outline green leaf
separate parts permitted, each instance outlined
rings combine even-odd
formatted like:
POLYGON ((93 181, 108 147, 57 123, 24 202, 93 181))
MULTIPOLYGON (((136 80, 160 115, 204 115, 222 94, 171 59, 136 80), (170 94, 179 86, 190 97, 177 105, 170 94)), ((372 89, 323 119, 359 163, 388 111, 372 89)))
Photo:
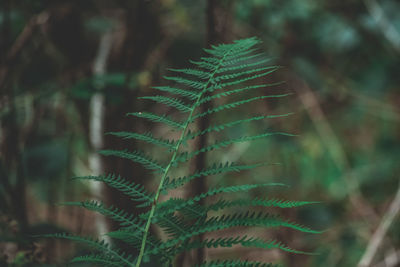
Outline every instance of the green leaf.
POLYGON ((145 99, 154 101, 158 103, 164 104, 170 107, 175 108, 182 112, 189 112, 191 111, 191 107, 187 106, 184 102, 178 99, 174 98, 167 97, 157 95, 159 96, 148 96, 138 98, 140 99, 145 99))
POLYGON ((227 128, 230 128, 241 124, 260 120, 278 118, 286 117, 294 114, 292 113, 288 113, 286 114, 273 115, 259 116, 255 116, 250 118, 237 120, 230 122, 222 124, 216 125, 211 126, 202 131, 191 132, 189 131, 183 140, 186 141, 190 139, 193 139, 197 137, 208 133, 221 131, 227 128))
POLYGON ((249 103, 258 100, 260 100, 268 98, 278 98, 285 97, 290 95, 292 94, 288 93, 286 94, 282 94, 263 96, 254 97, 247 99, 238 101, 226 104, 210 109, 209 109, 205 112, 197 114, 198 115, 193 116, 193 121, 204 116, 219 112, 223 110, 236 108, 237 107, 241 105, 249 103))
POLYGON ((103 266, 108 266, 119 267, 125 265, 119 260, 114 258, 107 255, 101 254, 89 254, 87 255, 74 257, 70 262, 71 263, 84 263, 95 264, 103 266))
POLYGON ((250 165, 240 165, 236 163, 224 162, 226 163, 218 163, 220 164, 214 163, 209 167, 194 173, 194 174, 187 176, 171 179, 167 178, 163 186, 163 190, 174 189, 183 185, 197 178, 205 177, 207 176, 236 171, 237 172, 244 170, 249 170, 266 164, 261 163, 250 165))
POLYGON ((49 238, 66 239, 84 244, 100 252, 105 253, 102 255, 109 255, 124 264, 124 266, 133 266, 135 265, 131 262, 132 256, 125 256, 124 253, 119 252, 119 250, 112 248, 104 241, 100 241, 89 238, 71 235, 66 233, 57 233, 59 234, 54 234, 42 235, 41 237, 49 238))
POLYGON ((183 97, 187 98, 191 100, 196 100, 198 97, 199 93, 194 91, 192 91, 185 89, 175 88, 167 86, 159 86, 155 87, 151 87, 160 91, 167 92, 172 94, 179 95, 183 97))
POLYGON ((114 156, 130 160, 134 162, 142 164, 144 167, 150 170, 156 170, 164 173, 165 167, 161 165, 157 162, 144 154, 143 152, 139 151, 134 151, 130 152, 126 150, 121 151, 115 150, 102 150, 98 152, 105 156, 114 156))
POLYGON ((151 132, 141 134, 132 132, 109 132, 108 135, 111 135, 123 138, 124 139, 134 139, 144 141, 148 143, 165 147, 170 149, 174 149, 175 147, 175 141, 171 141, 166 139, 160 138, 154 138, 151 132))
POLYGON ((139 218, 133 214, 130 214, 123 210, 112 206, 106 207, 103 203, 95 201, 86 201, 82 202, 63 202, 59 205, 68 206, 76 206, 85 208, 89 210, 97 212, 112 219, 117 222, 119 222, 121 226, 126 227, 133 227, 141 231, 144 231, 144 221, 139 218))
POLYGON ((114 174, 109 174, 106 176, 103 175, 99 176, 85 176, 75 177, 72 179, 83 180, 90 180, 94 181, 103 182, 112 187, 118 190, 124 194, 130 197, 131 200, 138 202, 152 202, 154 198, 153 194, 148 193, 142 185, 134 183, 114 174))
POLYGON ((169 117, 165 115, 160 116, 149 112, 136 112, 132 113, 129 113, 126 115, 133 116, 141 118, 144 118, 154 122, 159 122, 179 129, 183 129, 184 128, 184 124, 180 122, 175 121, 169 117))

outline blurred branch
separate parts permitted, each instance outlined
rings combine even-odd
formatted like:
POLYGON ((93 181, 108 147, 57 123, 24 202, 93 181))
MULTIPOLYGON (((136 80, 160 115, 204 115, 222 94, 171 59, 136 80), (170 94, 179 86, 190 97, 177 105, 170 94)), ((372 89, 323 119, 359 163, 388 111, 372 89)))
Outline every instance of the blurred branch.
POLYGON ((364 4, 365 4, 371 16, 373 17, 380 28, 382 32, 386 39, 390 42, 394 49, 398 52, 400 52, 400 33, 396 30, 395 26, 391 23, 385 14, 383 9, 376 0, 364 0, 364 4))
POLYGON ((6 54, 4 62, 2 66, 0 66, 0 88, 2 87, 9 72, 10 68, 15 60, 17 56, 28 42, 28 41, 33 35, 37 27, 41 26, 48 21, 50 15, 48 11, 44 11, 30 19, 28 23, 27 23, 22 31, 19 35, 7 54, 6 54))
POLYGON ((343 76, 334 70, 334 68, 327 68, 329 75, 326 75, 326 80, 331 87, 339 89, 341 94, 342 93, 354 98, 367 108, 364 110, 375 116, 378 116, 386 120, 390 120, 396 122, 396 123, 400 121, 400 109, 396 106, 387 101, 374 97, 368 95, 364 93, 359 90, 353 88, 357 88, 357 84, 347 76, 343 76))
POLYGON ((397 267, 400 262, 400 250, 394 250, 389 253, 386 254, 384 260, 373 266, 376 267, 397 267))
POLYGON ((356 211, 367 221, 371 221, 375 222, 378 221, 378 217, 373 210, 364 199, 359 189, 359 184, 352 174, 350 164, 346 154, 339 140, 328 121, 323 112, 316 95, 312 91, 303 81, 299 81, 303 85, 297 88, 302 88, 299 97, 310 117, 320 137, 330 153, 335 164, 344 174, 345 178, 344 179, 348 189, 348 196, 352 205, 354 206, 356 211))
POLYGON ((381 244, 383 239, 395 218, 398 214, 400 210, 400 184, 396 194, 396 195, 391 204, 389 208, 383 217, 378 227, 372 236, 366 250, 359 263, 358 262, 358 267, 366 267, 370 266, 373 259, 378 249, 381 244))
MULTIPOLYGON (((320 105, 317 97, 304 81, 298 81, 303 86, 298 86, 300 89, 299 97, 310 117, 319 134, 320 137, 326 146, 338 168, 342 171, 348 192, 347 193, 351 204, 354 208, 354 210, 362 216, 365 221, 370 222, 370 224, 378 224, 379 218, 374 210, 364 198, 359 188, 359 184, 350 165, 349 160, 338 138, 335 134, 332 128, 324 114, 320 105)), ((387 230, 394 218, 389 217, 390 220, 385 219, 387 215, 386 213, 378 229, 380 232, 381 237, 373 237, 378 234, 375 232, 371 240, 372 244, 369 253, 375 254, 377 248, 381 242, 387 230), (386 221, 385 226, 384 231, 380 230, 383 221, 386 221), (381 240, 372 241, 377 238, 381 240), (378 241, 378 245, 374 243, 378 241), (389 221, 389 225, 386 225, 389 221)), ((394 202, 399 206, 395 210, 397 214, 400 207, 400 196, 400 186, 394 202)), ((366 267, 370 265, 360 265, 357 267, 366 267)), ((394 210, 389 209, 389 214, 394 210)))
MULTIPOLYGON (((104 131, 104 104, 105 100, 102 92, 97 92, 90 98, 90 117, 89 121, 90 125, 89 132, 89 138, 93 150, 89 158, 90 169, 94 175, 99 175, 103 173, 103 166, 101 158, 97 152, 104 147, 103 133, 104 131)), ((104 84, 101 80, 106 71, 107 60, 111 51, 113 40, 113 30, 107 30, 102 36, 100 42, 98 52, 93 65, 93 74, 97 79, 95 80, 98 91, 104 88, 104 84)), ((104 217, 98 217, 96 220, 97 231, 101 234, 107 232, 106 222, 104 217)), ((101 183, 92 182, 90 188, 95 197, 100 197, 103 187, 101 183)))

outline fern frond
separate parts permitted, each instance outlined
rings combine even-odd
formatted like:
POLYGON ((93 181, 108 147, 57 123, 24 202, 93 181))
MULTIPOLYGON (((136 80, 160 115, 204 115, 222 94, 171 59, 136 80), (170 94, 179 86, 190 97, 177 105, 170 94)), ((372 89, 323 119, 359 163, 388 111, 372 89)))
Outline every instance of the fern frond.
POLYGON ((205 208, 206 211, 216 211, 222 209, 233 207, 238 207, 242 206, 253 207, 257 206, 266 207, 289 208, 293 208, 320 203, 313 201, 294 201, 275 199, 266 199, 256 198, 254 199, 243 199, 231 201, 221 199, 215 203, 210 205, 205 208))
POLYGON ((227 54, 227 56, 234 55, 248 50, 253 48, 256 45, 261 43, 261 41, 254 37, 250 37, 252 38, 240 39, 242 40, 237 40, 230 44, 223 44, 216 46, 212 46, 212 47, 215 51, 219 51, 223 53, 227 54), (229 51, 228 53, 226 52, 229 51))
POLYGON ((157 222, 159 226, 163 229, 165 233, 169 235, 169 237, 173 237, 172 238, 181 236, 182 235, 186 235, 189 228, 189 227, 185 222, 184 220, 172 214, 164 214, 163 216, 157 217, 157 222))
MULTIPOLYGON (((262 187, 277 186, 285 186, 284 184, 276 183, 267 183, 265 184, 249 184, 232 186, 226 187, 222 187, 210 189, 206 192, 195 196, 193 198, 187 199, 172 198, 159 204, 157 208, 157 211, 155 215, 155 223, 157 220, 157 218, 162 217, 167 214, 173 213, 173 212, 181 210, 188 207, 205 198, 219 194, 224 193, 232 193, 243 192, 251 190, 262 187)), ((198 215, 204 215, 200 210, 198 215)))
POLYGON ((161 138, 157 138, 153 137, 152 133, 149 132, 141 134, 133 132, 125 132, 123 131, 119 132, 110 132, 105 134, 116 136, 125 139, 134 139, 144 141, 148 143, 165 147, 169 149, 173 149, 175 146, 175 141, 173 141, 161 138))
POLYGON ((247 99, 233 102, 229 103, 210 109, 209 109, 205 112, 197 114, 198 115, 193 116, 193 121, 197 119, 205 116, 208 115, 228 109, 232 109, 244 104, 252 102, 258 100, 260 100, 268 98, 278 98, 285 97, 291 95, 291 93, 285 93, 287 94, 283 94, 271 95, 254 97, 247 99))
POLYGON ((276 115, 258 116, 252 117, 250 118, 237 120, 230 122, 222 124, 216 125, 211 126, 201 131, 197 131, 193 132, 188 131, 188 132, 184 139, 185 142, 190 139, 193 139, 197 137, 208 133, 221 131, 227 128, 230 128, 240 124, 245 123, 267 119, 278 118, 286 117, 294 114, 292 113, 289 113, 285 114, 276 115))
POLYGON ((159 171, 160 172, 164 172, 166 168, 154 160, 144 154, 143 152, 139 151, 134 151, 130 152, 126 150, 118 151, 120 150, 102 150, 97 153, 99 153, 105 156, 114 156, 130 160, 134 162, 142 164, 146 169, 159 171))
POLYGON ((148 193, 142 185, 131 182, 125 179, 120 176, 116 176, 115 174, 110 174, 106 176, 85 176, 75 177, 72 179, 83 180, 91 180, 95 181, 102 182, 118 190, 124 194, 130 197, 130 199, 136 202, 141 202, 150 203, 153 201, 154 197, 152 194, 148 193))
POLYGON ((273 215, 269 213, 255 212, 247 212, 245 213, 238 213, 233 215, 229 215, 215 216, 210 218, 205 222, 201 225, 196 226, 191 229, 192 233, 196 235, 195 232, 198 234, 208 232, 225 229, 238 226, 251 226, 268 227, 266 228, 275 227, 284 227, 293 229, 301 232, 317 234, 322 232, 313 230, 304 226, 285 220, 281 218, 277 215, 273 215))
POLYGON ((246 64, 243 62, 248 62, 253 60, 256 61, 257 59, 260 60, 264 60, 265 54, 266 53, 249 54, 251 55, 236 56, 240 54, 238 53, 227 58, 227 60, 223 62, 221 70, 224 71, 224 67, 238 66, 239 65, 246 64))
POLYGON ((260 65, 261 65, 270 61, 272 60, 269 58, 263 58, 256 61, 257 62, 249 63, 243 63, 239 65, 235 66, 227 67, 223 67, 218 70, 218 73, 231 72, 239 70, 246 69, 260 65))
POLYGON ((145 99, 154 101, 154 102, 166 105, 170 107, 178 109, 181 112, 186 113, 184 112, 189 112, 191 111, 191 107, 187 106, 184 102, 178 99, 164 96, 156 95, 158 96, 149 96, 139 97, 139 99, 145 99))
MULTIPOLYGON (((226 52, 225 48, 224 51, 218 51, 215 46, 211 46, 214 48, 212 49, 208 49, 206 48, 202 50, 204 51, 210 55, 220 58, 224 56, 224 52, 226 52)), ((255 48, 251 49, 247 49, 243 51, 240 52, 238 51, 235 52, 235 56, 238 57, 245 56, 249 54, 254 54, 254 52, 258 51, 258 48, 255 48)), ((228 55, 224 57, 227 59, 227 60, 233 57, 228 55)))
POLYGON ((247 212, 245 213, 238 213, 231 215, 214 216, 200 223, 196 223, 189 228, 185 229, 187 231, 186 235, 175 236, 174 238, 169 240, 161 245, 162 248, 173 247, 192 238, 205 233, 241 226, 248 226, 269 228, 276 227, 285 227, 307 233, 322 233, 319 231, 313 230, 304 226, 285 220, 276 215, 273 215, 269 213, 254 213, 247 212))
MULTIPOLYGON (((293 208, 315 203, 304 201, 293 201, 265 198, 259 198, 239 200, 220 200, 206 205, 200 204, 204 199, 221 194, 244 192, 254 189, 269 186, 284 186, 278 183, 248 184, 214 188, 188 199, 172 197, 164 201, 160 201, 160 194, 184 185, 195 179, 219 174, 249 170, 265 164, 242 165, 237 163, 216 163, 202 170, 196 170, 193 174, 170 179, 170 170, 200 154, 219 149, 238 143, 252 141, 275 135, 294 136, 283 132, 269 132, 220 140, 193 150, 189 146, 183 147, 191 139, 210 133, 218 132, 231 127, 261 120, 288 116, 292 113, 277 115, 260 115, 238 119, 229 122, 223 121, 207 128, 195 131, 190 130, 198 118, 232 110, 240 106, 264 99, 286 97, 288 93, 236 98, 252 90, 278 85, 280 83, 243 84, 269 75, 280 68, 280 66, 263 66, 268 60, 263 53, 257 52, 256 45, 261 42, 256 38, 248 38, 229 44, 218 45, 204 50, 208 55, 197 61, 190 61, 195 67, 179 69, 169 69, 177 76, 167 76, 163 78, 177 84, 173 86, 162 86, 154 87, 162 95, 146 96, 140 98, 171 107, 184 114, 177 114, 173 117, 146 112, 136 112, 126 114, 177 129, 179 136, 173 141, 163 138, 155 138, 152 133, 114 132, 108 133, 124 139, 134 139, 167 148, 170 158, 165 163, 160 163, 141 151, 111 150, 104 150, 99 153, 108 156, 115 156, 141 164, 147 169, 161 173, 155 193, 150 195, 142 185, 136 184, 114 175, 77 177, 76 179, 101 181, 129 196, 133 201, 140 202, 137 207, 151 206, 149 209, 136 217, 114 206, 106 207, 103 203, 94 201, 76 202, 66 202, 65 205, 78 206, 101 213, 120 223, 121 228, 106 234, 111 238, 119 240, 139 250, 137 258, 127 257, 119 251, 100 241, 70 236, 65 234, 58 237, 85 243, 96 249, 99 253, 78 257, 74 261, 84 261, 107 266, 131 266, 140 267, 144 256, 154 255, 164 264, 171 264, 177 254, 193 249, 202 248, 239 246, 268 249, 275 248, 294 253, 302 253, 276 241, 268 241, 246 236, 213 238, 202 240, 198 238, 203 234, 230 228, 251 226, 268 228, 284 227, 308 233, 319 233, 319 232, 272 214, 263 212, 250 212, 216 216, 211 212, 234 207, 254 207, 293 208), (233 100, 224 101, 221 105, 205 110, 200 110, 201 105, 218 98, 233 97, 233 100), (151 226, 157 226, 165 235, 162 241, 151 233, 151 226)), ((255 262, 226 260, 204 263, 199 266, 267 266, 272 267, 277 265, 255 262)))
POLYGON ((234 72, 221 75, 215 78, 216 83, 217 82, 234 79, 242 76, 246 76, 247 75, 256 73, 267 70, 271 70, 270 71, 268 74, 280 68, 281 67, 275 66, 267 66, 269 67, 264 67, 247 70, 246 70, 239 72, 234 72))
POLYGON ((195 89, 200 90, 204 88, 207 84, 207 82, 202 81, 198 81, 180 77, 168 76, 163 76, 164 79, 176 82, 177 83, 182 84, 195 89))
POLYGON ((217 194, 226 193, 231 193, 242 192, 251 190, 262 187, 279 186, 286 186, 286 185, 279 183, 266 183, 262 184, 248 184, 232 186, 224 187, 213 188, 204 193, 202 193, 190 199, 186 200, 186 203, 191 203, 195 201, 200 201, 200 200, 217 194))
POLYGON ((203 57, 199 58, 204 62, 207 62, 212 64, 217 65, 221 64, 221 58, 209 57, 203 57))
POLYGON ((106 207, 103 203, 96 201, 86 201, 82 202, 66 202, 60 203, 60 205, 67 206, 76 206, 85 208, 89 210, 97 212, 112 219, 117 222, 119 222, 121 226, 126 227, 132 227, 139 230, 144 231, 144 221, 138 217, 132 214, 130 214, 123 210, 112 206, 106 207))
POLYGON ((120 260, 116 260, 115 258, 102 254, 88 254, 90 255, 78 256, 73 258, 70 262, 71 263, 82 263, 97 264, 103 266, 119 267, 125 265, 120 260))
POLYGON ((281 265, 268 263, 253 262, 245 260, 246 261, 236 260, 217 260, 215 261, 205 262, 200 265, 196 265, 195 267, 282 267, 281 265))
POLYGON ((194 76, 199 78, 202 79, 209 79, 211 74, 208 72, 196 69, 174 69, 170 68, 167 70, 179 73, 181 73, 194 76))
POLYGON ((239 236, 235 237, 214 238, 201 240, 195 240, 176 247, 173 251, 174 255, 190 250, 202 248, 206 248, 231 247, 235 245, 240 245, 244 247, 260 248, 267 249, 279 249, 287 252, 299 254, 308 254, 308 253, 292 249, 278 241, 274 240, 268 241, 264 241, 258 238, 243 236, 239 236))
POLYGON ((282 84, 284 82, 276 82, 278 83, 265 84, 249 86, 243 88, 226 91, 221 92, 221 93, 206 97, 202 98, 200 102, 199 100, 199 105, 203 104, 217 98, 225 97, 233 94, 237 94, 242 92, 254 89, 265 88, 282 84))
POLYGON ((163 190, 174 189, 179 187, 197 178, 199 178, 218 174, 231 172, 235 171, 237 172, 245 170, 249 170, 255 168, 265 165, 264 163, 255 164, 251 165, 240 165, 236 163, 224 162, 226 163, 218 163, 220 164, 214 163, 209 167, 205 169, 199 171, 191 175, 172 179, 167 178, 163 186, 163 190))
POLYGON ((313 253, 306 252, 293 249, 285 245, 280 242, 275 240, 269 241, 264 241, 258 238, 253 238, 255 239, 250 238, 249 240, 245 240, 240 244, 245 247, 256 248, 268 249, 272 249, 276 248, 290 253, 300 254, 309 255, 313 255, 313 253))
POLYGON ((214 71, 219 67, 215 65, 204 61, 197 61, 189 60, 189 62, 201 68, 205 69, 209 71, 214 71))
POLYGON ((175 128, 182 129, 186 126, 182 123, 174 120, 168 116, 163 115, 161 116, 155 114, 150 112, 134 112, 132 113, 127 113, 128 116, 133 116, 147 119, 153 122, 159 122, 175 128))
POLYGON ((179 95, 183 97, 187 98, 190 100, 195 100, 198 98, 199 94, 198 92, 192 91, 185 89, 175 88, 167 86, 158 86, 154 87, 151 87, 160 91, 167 92, 175 95, 179 95))
MULTIPOLYGON (((115 239, 120 240, 134 247, 134 248, 141 249, 141 244, 143 237, 143 232, 129 230, 123 229, 119 229, 121 230, 113 231, 106 234, 115 239)), ((154 235, 149 235, 146 240, 147 249, 145 255, 150 255, 159 254, 165 258, 169 258, 171 256, 166 249, 162 247, 162 242, 158 239, 153 236, 154 235)))
POLYGON ((65 239, 71 240, 80 243, 84 244, 98 251, 103 253, 103 255, 109 255, 119 261, 123 263, 124 266, 133 266, 135 265, 131 262, 132 258, 131 256, 126 256, 117 249, 112 248, 106 243, 102 240, 100 241, 89 238, 85 238, 80 236, 76 236, 65 233, 57 233, 59 234, 54 234, 42 235, 42 237, 50 238, 65 239))
POLYGON ((231 86, 241 84, 248 81, 263 77, 268 75, 274 72, 280 68, 281 67, 277 67, 269 71, 258 74, 255 74, 251 76, 244 78, 235 80, 230 82, 220 83, 215 83, 212 87, 211 85, 208 89, 209 92, 213 92, 216 90, 220 89, 224 89, 231 86))
POLYGON ((287 133, 281 132, 274 132, 270 133, 266 133, 252 136, 244 136, 239 138, 220 141, 218 141, 211 145, 202 148, 198 150, 194 151, 190 153, 184 152, 177 156, 174 162, 175 163, 181 162, 185 162, 194 157, 202 153, 223 148, 228 146, 232 144, 252 141, 276 135, 287 136, 295 136, 295 135, 287 133))

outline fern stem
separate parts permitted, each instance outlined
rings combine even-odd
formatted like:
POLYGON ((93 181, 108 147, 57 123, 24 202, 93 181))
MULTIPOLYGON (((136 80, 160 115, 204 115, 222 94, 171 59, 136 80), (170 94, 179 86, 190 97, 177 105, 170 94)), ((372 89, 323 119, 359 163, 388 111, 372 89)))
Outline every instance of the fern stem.
POLYGON ((192 107, 187 120, 186 121, 180 137, 176 144, 175 149, 174 147, 174 152, 169 163, 165 169, 158 188, 155 195, 153 204, 148 217, 145 227, 142 240, 141 247, 137 261, 135 266, 140 267, 145 250, 147 238, 151 224, 151 222, 155 212, 157 203, 169 170, 178 155, 178 151, 184 139, 189 125, 192 121, 193 115, 202 97, 206 92, 209 85, 210 84, 225 58, 231 51, 233 49, 229 49, 220 60, 217 66, 214 70, 201 92, 197 98, 196 101, 192 107))

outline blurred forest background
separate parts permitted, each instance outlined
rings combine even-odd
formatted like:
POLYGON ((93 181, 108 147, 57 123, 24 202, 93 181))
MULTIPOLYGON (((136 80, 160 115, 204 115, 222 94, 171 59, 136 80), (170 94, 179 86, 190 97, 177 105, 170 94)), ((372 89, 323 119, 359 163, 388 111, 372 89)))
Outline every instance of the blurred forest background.
MULTIPOLYGON (((135 97, 151 93, 151 86, 160 85, 168 67, 188 67, 188 60, 202 56, 202 48, 212 43, 228 42, 241 38, 255 36, 264 41, 262 49, 272 58, 272 63, 284 66, 271 79, 287 83, 267 90, 290 91, 294 93, 291 97, 276 101, 267 100, 246 107, 242 112, 275 114, 294 112, 289 118, 272 120, 252 127, 277 129, 299 135, 291 138, 274 138, 233 147, 219 155, 229 160, 281 162, 255 172, 250 178, 241 174, 218 178, 218 183, 233 182, 254 182, 277 181, 290 185, 289 189, 272 190, 273 197, 295 200, 322 201, 320 204, 290 211, 290 217, 313 228, 327 230, 322 235, 313 236, 277 229, 271 236, 299 250, 317 252, 317 255, 294 255, 277 251, 244 250, 239 252, 242 258, 270 260, 289 266, 400 266, 400 222, 395 217, 400 205, 399 181, 400 163, 400 2, 393 0, 347 0, 343 1, 291 0, 276 1, 268 0, 113 0, 64 1, 60 0, 0 0, 0 266, 53 266, 64 262, 80 251, 75 244, 50 240, 39 242, 31 236, 47 232, 66 231, 87 235, 96 235, 102 228, 114 226, 102 218, 81 209, 55 206, 57 202, 101 198, 107 202, 131 210, 129 202, 108 188, 72 181, 71 177, 102 172, 118 173, 152 187, 151 179, 141 168, 126 161, 97 157, 95 151, 101 148, 134 148, 137 144, 101 135, 105 132, 137 129, 145 131, 151 125, 124 117, 127 112, 158 108, 147 102, 137 101, 135 97)), ((209 256, 220 253, 227 257, 233 255, 211 250, 209 256)), ((251 229, 252 234, 263 235, 260 229, 251 229)), ((244 132, 251 131, 251 127, 235 130, 244 132)), ((161 128, 157 133, 166 134, 161 128)))

